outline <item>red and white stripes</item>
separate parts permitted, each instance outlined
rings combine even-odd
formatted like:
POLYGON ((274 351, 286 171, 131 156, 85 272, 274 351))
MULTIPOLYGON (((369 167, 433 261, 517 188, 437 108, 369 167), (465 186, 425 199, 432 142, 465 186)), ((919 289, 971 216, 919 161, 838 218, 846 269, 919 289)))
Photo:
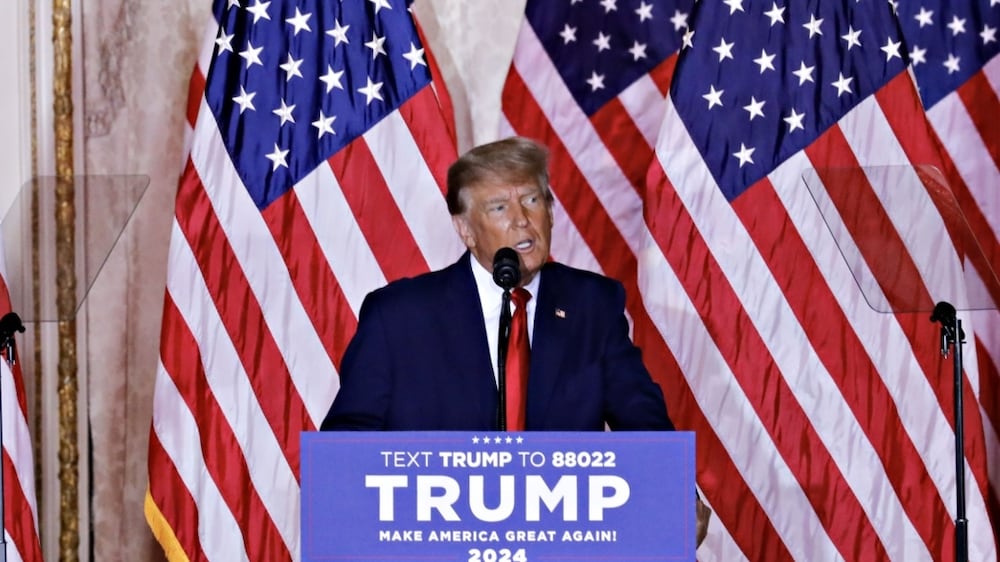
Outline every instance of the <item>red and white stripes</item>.
MULTIPOLYGON (((0 395, 2 414, 2 443, 3 523, 6 545, 6 560, 13 561, 39 562, 43 560, 39 538, 33 450, 27 415, 27 398, 20 363, 15 363, 12 368, 4 357, 0 357, 0 395)), ((4 277, 6 268, 0 255, 0 316, 11 311, 10 297, 4 277)))
MULTIPOLYGON (((841 166, 947 164, 920 109, 909 76, 903 75, 858 107, 816 143, 790 159, 731 204, 721 194, 669 102, 662 108, 649 100, 665 96, 670 80, 645 78, 591 118, 580 112, 528 25, 523 27, 503 97, 507 131, 540 139, 552 149, 553 189, 571 227, 565 232, 585 247, 554 246, 558 260, 604 272, 626 283, 636 339, 653 374, 664 387, 674 422, 698 433, 699 483, 719 517, 700 556, 714 560, 847 559, 932 560, 953 553, 954 485, 949 363, 939 358, 937 329, 924 314, 879 314, 867 306, 802 179, 803 171, 841 166), (650 119, 660 128, 650 136, 650 119)), ((988 511, 988 459, 997 457, 985 405, 966 411, 967 487, 972 558, 990 559, 997 554, 988 511)), ((896 229, 897 251, 907 262, 901 272, 930 303, 955 281, 945 275, 964 260, 949 244, 949 262, 938 270, 930 265, 942 254, 926 251, 938 243, 889 213, 882 224, 896 229), (917 271, 940 272, 924 279, 917 271)), ((861 193, 830 202, 833 209, 856 201, 885 207, 935 209, 931 201, 902 201, 862 174, 861 193)), ((966 345, 967 403, 979 404, 982 358, 966 345)), ((860 261, 881 259, 861 237, 866 226, 850 215, 836 218, 845 232, 858 237, 860 261)), ((986 339, 977 317, 967 329, 983 351, 986 339)), ((820 183, 836 180, 821 172, 820 183)))
MULTIPOLYGON (((150 486, 146 517, 168 555, 209 560, 295 560, 299 558, 299 432, 317 428, 338 389, 337 365, 356 324, 356 314, 366 293, 393 279, 440 267, 459 256, 461 245, 453 231, 443 199, 444 169, 456 158, 453 144, 442 124, 435 92, 426 88, 263 210, 257 209, 238 176, 200 91, 189 105, 190 156, 179 185, 171 243, 150 452, 150 486)), ((191 88, 202 88, 212 49, 205 50, 191 88)))

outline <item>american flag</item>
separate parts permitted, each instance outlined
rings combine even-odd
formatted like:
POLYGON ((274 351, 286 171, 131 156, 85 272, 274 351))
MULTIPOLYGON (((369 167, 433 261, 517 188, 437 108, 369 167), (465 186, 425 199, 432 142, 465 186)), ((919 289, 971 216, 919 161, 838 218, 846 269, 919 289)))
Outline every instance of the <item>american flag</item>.
POLYGON ((145 505, 148 522, 170 560, 295 560, 299 558, 299 431, 317 428, 338 389, 337 370, 365 294, 388 281, 446 265, 462 252, 443 199, 444 173, 456 156, 408 6, 400 0, 287 1, 223 0, 214 4, 214 18, 192 80, 187 115, 191 149, 179 186, 172 232, 149 456, 149 489, 145 505))
MULTIPOLYGON (((13 365, 9 364, 5 349, 0 356, 0 397, 2 401, 2 445, 3 523, 6 561, 43 561, 38 531, 37 505, 33 451, 27 416, 27 402, 21 367, 15 352, 13 365)), ((11 311, 10 297, 5 278, 5 268, 0 257, 0 318, 11 311)))
MULTIPOLYGON (((553 249, 556 259, 620 278, 629 289, 634 335, 656 380, 662 384, 675 425, 698 432, 699 487, 715 512, 701 560, 944 560, 954 558, 955 479, 950 359, 940 358, 938 331, 925 314, 879 314, 869 308, 802 178, 811 169, 822 185, 832 181, 831 169, 931 164, 942 170, 983 246, 984 260, 968 259, 967 268, 988 277, 988 264, 996 264, 1000 200, 997 191, 997 62, 994 32, 1000 19, 998 0, 930 5, 936 37, 918 39, 920 2, 903 8, 881 0, 818 2, 567 0, 559 3, 530 0, 503 95, 503 135, 514 132, 543 140, 552 152, 557 215, 553 249), (965 76, 941 79, 961 57, 965 76), (942 41, 965 41, 950 60, 942 41), (912 53, 926 48, 927 76, 912 53)), ((1000 443, 996 433, 1000 333, 995 312, 967 313, 965 402, 966 484, 971 560, 995 560, 1000 443)), ((891 194, 864 180, 848 196, 865 204, 896 237, 908 277, 917 281, 927 239, 876 211, 891 194)), ((848 232, 860 232, 860 216, 838 217, 848 232)), ((946 297, 917 282, 923 302, 946 297)))
MULTIPOLYGON (((990 483, 986 500, 993 517, 994 534, 1000 541, 1000 312, 1000 293, 994 284, 981 281, 992 279, 1000 272, 1000 132, 996 124, 1000 108, 1000 41, 997 35, 1000 24, 1000 0, 960 2, 929 1, 896 5, 907 45, 912 69, 928 119, 945 151, 941 167, 982 252, 971 255, 984 258, 971 262, 967 268, 973 283, 987 288, 986 309, 965 314, 975 325, 975 335, 968 341, 978 365, 978 379, 970 372, 970 381, 977 390, 988 457, 990 483)), ((922 157, 926 146, 911 142, 907 148, 910 158, 922 157)))

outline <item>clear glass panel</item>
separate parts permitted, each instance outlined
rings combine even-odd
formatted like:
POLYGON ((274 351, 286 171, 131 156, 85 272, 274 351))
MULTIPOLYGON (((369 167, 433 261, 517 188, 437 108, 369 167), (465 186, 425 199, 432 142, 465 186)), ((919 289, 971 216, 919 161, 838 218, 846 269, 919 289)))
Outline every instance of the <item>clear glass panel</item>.
POLYGON ((938 301, 947 301, 959 310, 992 309, 996 307, 990 295, 1000 295, 1000 288, 994 264, 988 262, 942 173, 935 167, 925 165, 811 169, 803 174, 803 179, 841 253, 870 307, 879 312, 931 312, 938 301))
POLYGON ((112 176, 79 176, 74 178, 72 185, 74 204, 73 258, 61 255, 69 244, 64 241, 61 249, 57 241, 57 179, 53 177, 38 177, 25 184, 1 223, 4 266, 13 311, 17 312, 25 323, 69 320, 73 318, 86 298, 104 263, 129 221, 149 183, 148 175, 116 175, 112 176), (76 290, 72 311, 64 312, 61 318, 57 306, 57 283, 60 261, 65 261, 66 271, 76 271, 76 290), (37 224, 32 224, 32 208, 37 208, 37 224))

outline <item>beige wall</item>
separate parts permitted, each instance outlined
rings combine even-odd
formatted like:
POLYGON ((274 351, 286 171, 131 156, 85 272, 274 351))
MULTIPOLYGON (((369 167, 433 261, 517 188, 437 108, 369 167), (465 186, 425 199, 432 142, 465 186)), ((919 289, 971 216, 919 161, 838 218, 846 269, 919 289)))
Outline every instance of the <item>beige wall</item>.
POLYGON ((93 449, 91 465, 94 479, 93 546, 96 560, 157 560, 161 557, 142 517, 142 504, 147 484, 146 459, 166 267, 166 255, 176 182, 184 156, 184 112, 188 83, 212 2, 193 0, 166 3, 149 0, 87 0, 82 21, 83 79, 80 108, 84 116, 80 141, 87 175, 142 174, 149 177, 149 186, 124 236, 113 250, 88 297, 88 306, 79 327, 85 353, 81 353, 81 397, 85 396, 93 449))
POLYGON ((0 217, 7 210, 20 185, 30 177, 30 132, 29 75, 27 61, 28 24, 27 0, 10 0, 0 3, 0 68, 7 69, 8 76, 13 73, 15 88, 0 88, 0 137, 0 167, 3 171, 0 182, 0 217))

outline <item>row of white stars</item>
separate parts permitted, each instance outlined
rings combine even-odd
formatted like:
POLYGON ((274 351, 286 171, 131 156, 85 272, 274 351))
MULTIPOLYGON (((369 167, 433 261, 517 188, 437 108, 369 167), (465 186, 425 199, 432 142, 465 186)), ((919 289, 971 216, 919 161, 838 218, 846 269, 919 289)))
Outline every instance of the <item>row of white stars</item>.
MULTIPOLYGON (((769 19, 772 27, 778 23, 785 23, 784 14, 786 8, 773 1, 771 9, 764 13, 769 19)), ((863 30, 855 30, 850 25, 848 32, 840 37, 847 42, 848 52, 855 46, 862 47, 860 36, 863 30)), ((823 34, 821 27, 824 19, 811 14, 809 22, 802 26, 808 30, 810 38, 823 34)), ((899 50, 902 44, 888 39, 886 45, 880 48, 886 53, 887 61, 895 57, 901 57, 899 50)), ((628 50, 635 62, 646 57, 646 44, 635 41, 628 50)), ((592 41, 599 52, 610 49, 611 36, 599 31, 597 38, 592 41)), ((688 27, 687 20, 688 15, 677 10, 670 20, 676 31, 688 27)), ((566 23, 560 34, 565 45, 575 41, 577 28, 566 23)), ((587 81, 593 91, 604 88, 604 75, 594 71, 587 81)), ((720 62, 725 58, 732 58, 731 50, 734 44, 723 41, 714 50, 719 53, 720 62)), ((916 46, 910 54, 914 65, 925 62, 926 50, 916 46)), ((984 45, 996 40, 995 36, 996 30, 986 24, 981 34, 984 45)), ((965 20, 955 17, 949 26, 955 35, 964 32, 965 20)), ((944 64, 950 73, 957 72, 960 58, 952 55, 944 64)), ((730 14, 743 10, 742 0, 724 0, 730 8, 730 14)), ((644 4, 635 12, 640 15, 640 20, 644 20, 644 14, 651 18, 652 6, 644 4)), ((754 60, 761 66, 761 74, 771 64, 767 54, 762 52, 762 58, 754 60)), ((688 29, 684 36, 684 47, 693 47, 694 30, 688 29)), ((1000 0, 991 0, 991 3, 1000 3, 1000 0)), ((930 17, 930 11, 924 17, 930 17)))
MULTIPOLYGON (((727 42, 723 36, 718 46, 711 49, 718 54, 720 63, 727 58, 735 60, 732 52, 736 42, 727 42)), ((901 42, 894 42, 891 38, 887 38, 886 44, 879 49, 886 53, 886 62, 890 61, 893 57, 897 58, 901 58, 900 50, 901 42)), ((763 74, 767 70, 774 70, 773 61, 776 55, 767 53, 763 48, 760 57, 752 60, 760 67, 760 73, 763 74)), ((842 37, 848 41, 848 51, 853 46, 861 46, 858 37, 862 31, 854 31, 851 27, 851 32, 842 37)))
MULTIPOLYGON (((965 25, 968 19, 959 17, 953 14, 951 22, 946 25, 952 32, 953 37, 966 32, 965 25)), ((920 12, 913 17, 918 21, 920 28, 933 25, 933 17, 934 11, 921 7, 920 12)), ((979 34, 982 37, 986 30, 994 29, 987 25, 984 25, 984 32, 979 34)), ((991 5, 996 4, 1000 4, 1000 0, 992 0, 991 5)))
MULTIPOLYGON (((743 8, 743 0, 723 0, 723 3, 730 7, 730 16, 737 11, 745 11, 743 8)), ((776 20, 780 18, 779 14, 783 12, 785 8, 780 8, 774 3, 771 11, 764 13, 772 18, 772 26, 776 20)), ((922 28, 925 20, 930 24, 930 17, 933 12, 928 11, 921 6, 921 15, 915 16, 921 23, 922 28)), ((896 0, 889 0, 888 2, 892 7, 895 14, 897 10, 898 4, 896 0)), ((990 7, 996 5, 1000 5, 1000 0, 990 0, 990 7)))
POLYGON ((481 438, 477 436, 472 436, 472 443, 477 444, 481 442, 485 445, 492 443, 497 444, 503 443, 510 444, 512 443, 523 444, 524 438, 520 436, 514 437, 507 435, 502 437, 498 435, 493 437, 488 436, 484 436, 481 438))
MULTIPOLYGON (((771 27, 777 23, 784 23, 784 7, 780 7, 773 1, 772 8, 764 14, 769 17, 771 21, 771 27)), ((921 28, 928 26, 933 25, 933 11, 921 6, 920 12, 913 17, 918 21, 921 28)), ((966 19, 953 15, 952 20, 947 26, 952 32, 954 36, 965 33, 965 27, 966 19)), ((730 16, 737 11, 744 11, 742 6, 743 0, 724 0, 724 3, 730 7, 730 16)), ((822 23, 822 19, 817 20, 813 17, 809 24, 803 26, 810 30, 810 38, 814 32, 821 35, 818 25, 822 23)), ((1000 5, 1000 0, 990 0, 990 7, 996 5, 1000 5)), ((895 2, 890 2, 893 6, 895 12, 895 2)), ((984 28, 990 29, 988 25, 984 28)))
MULTIPOLYGON (((638 9, 634 11, 640 15, 640 21, 644 21, 646 19, 652 18, 651 11, 653 6, 643 1, 638 9)), ((617 11, 617 0, 601 0, 600 3, 605 10, 606 15, 612 11, 617 11)), ((575 5, 583 1, 581 0, 571 0, 571 5, 575 5)))
MULTIPOLYGON (((818 18, 810 14, 810 21, 802 26, 809 31, 809 38, 823 34, 821 26, 825 18, 818 18)), ((764 14, 770 18, 772 27, 778 23, 785 23, 784 18, 785 7, 779 7, 774 1, 770 10, 764 14)), ((855 46, 861 47, 860 36, 862 30, 854 30, 853 26, 849 26, 848 33, 840 37, 847 42, 848 51, 855 46)), ((985 24, 983 30, 980 35, 984 45, 997 40, 996 34, 997 29, 985 24)), ((915 46, 910 55, 914 65, 926 62, 926 49, 915 46)), ((954 16, 952 22, 948 24, 955 36, 965 32, 965 20, 954 16)), ((887 61, 894 56, 899 56, 898 51, 901 43, 893 43, 889 38, 886 45, 880 48, 887 53, 887 61)), ((732 44, 726 45, 724 38, 722 43, 714 49, 720 56, 720 63, 725 57, 732 58, 731 53, 732 44)), ((682 48, 688 48, 693 47, 693 40, 694 30, 689 29, 684 35, 682 48)), ((952 72, 958 72, 958 57, 951 55, 944 65, 952 72)), ((728 5, 737 7, 731 10, 731 14, 738 9, 742 11, 742 0, 725 0, 728 5)), ((925 18, 930 18, 933 12, 925 12, 922 7, 922 15, 915 16, 921 23, 923 28, 925 18)), ((991 0, 991 6, 995 3, 1000 4, 1000 0, 991 0)), ((925 20, 930 23, 929 19, 925 20)))
MULTIPOLYGON (((272 1, 261 2, 261 0, 254 0, 254 5, 243 8, 253 15, 255 24, 262 19, 271 20, 268 9, 272 1)), ((296 6, 296 15, 292 18, 284 20, 295 27, 295 35, 302 30, 312 31, 308 25, 308 21, 311 16, 310 12, 303 15, 296 6)), ((368 0, 374 4, 376 16, 382 8, 393 9, 388 0, 368 0)), ((228 0, 227 8, 232 7, 241 8, 240 0, 228 0)))
MULTIPOLYGON (((779 6, 774 1, 771 8, 763 14, 768 16, 772 27, 778 23, 785 23, 784 17, 785 7, 779 6)), ((966 19, 953 15, 952 21, 947 25, 952 31, 955 36, 965 32, 966 19)), ((674 27, 675 31, 688 27, 687 20, 688 15, 677 10, 670 20, 674 27)), ((921 28, 927 25, 933 25, 933 11, 921 7, 920 13, 913 17, 918 20, 921 28)), ((818 19, 813 15, 808 23, 803 25, 810 33, 810 38, 817 34, 823 35, 819 27, 823 22, 822 18, 818 19)), ((578 28, 570 26, 568 22, 560 33, 565 44, 576 40, 575 34, 578 28)), ((635 11, 640 17, 640 22, 652 18, 652 6, 644 2, 635 11)), ((727 0, 723 2, 730 7, 730 16, 737 11, 744 11, 741 0, 727 0)), ((984 29, 980 34, 986 44, 995 39, 987 39, 986 36, 995 33, 995 29, 985 24, 984 29)), ((1000 0, 991 0, 990 6, 1000 5, 1000 0)), ((606 8, 606 13, 615 9, 613 0, 611 0, 611 9, 606 8)), ((574 4, 581 0, 574 0, 574 4)), ((599 40, 593 41, 596 45, 599 40)))
MULTIPOLYGON (((848 32, 844 35, 840 36, 847 44, 847 51, 856 46, 862 47, 860 36, 863 30, 854 30, 853 26, 849 26, 848 32)), ((732 49, 736 43, 727 43, 723 37, 719 45, 711 50, 718 52, 720 62, 726 58, 732 58, 732 49)), ((809 32, 810 39, 817 35, 823 35, 820 26, 823 22, 823 18, 816 19, 813 14, 809 23, 803 25, 809 32)), ((887 52, 887 60, 893 56, 899 56, 898 50, 901 42, 893 43, 889 38, 887 44, 881 49, 887 52), (890 48, 893 52, 889 52, 890 48)), ((683 37, 683 41, 682 48, 693 48, 693 42, 694 30, 688 30, 683 37)))
MULTIPOLYGON (((920 28, 933 25, 933 17, 934 11, 921 7, 920 12, 913 17, 918 21, 920 28)), ((960 18, 956 15, 952 15, 952 21, 947 26, 952 32, 953 36, 957 36, 962 33, 965 33, 965 28, 966 18, 960 18)), ((1000 0, 991 0, 990 6, 1000 5, 1000 0)), ((994 29, 985 24, 984 31, 980 34, 981 38, 987 30, 994 29)), ((984 42, 989 43, 984 36, 984 42)))
MULTIPOLYGON (((749 105, 743 106, 743 109, 747 111, 751 122, 756 117, 765 117, 763 110, 766 101, 757 101, 755 96, 751 96, 751 101, 749 105)), ((716 105, 724 107, 721 97, 725 90, 716 90, 714 85, 710 85, 710 91, 702 96, 709 104, 709 111, 716 105)), ((793 108, 790 117, 784 119, 789 125, 789 132, 793 132, 797 129, 804 129, 802 121, 806 113, 799 114, 793 108)), ((838 81, 831 84, 838 88, 839 93, 850 92, 850 82, 854 79, 851 77, 844 77, 841 73, 838 81)))
MULTIPOLYGON (((735 42, 727 43, 723 36, 718 46, 712 48, 719 56, 719 63, 726 59, 734 59, 732 52, 735 42)), ((887 38, 885 45, 879 48, 886 54, 886 63, 894 57, 901 58, 900 52, 901 42, 894 42, 891 38, 887 38)), ((769 53, 762 49, 761 56, 753 61, 760 66, 761 75, 767 70, 774 70, 773 61, 775 55, 769 53)), ((909 54, 911 61, 914 66, 927 62, 926 57, 927 50, 915 45, 909 54)), ((848 34, 841 37, 848 43, 847 47, 848 51, 854 46, 861 46, 859 37, 862 30, 854 30, 850 26, 848 34)), ((960 58, 951 52, 943 64, 950 74, 960 71, 960 58)), ((996 29, 987 27, 987 32, 983 33, 984 45, 995 40, 996 29)), ((815 67, 808 67, 808 70, 801 68, 793 73, 800 77, 800 85, 806 80, 812 81, 811 77, 805 77, 799 73, 810 72, 815 67)), ((691 42, 684 46, 694 46, 691 42)))

